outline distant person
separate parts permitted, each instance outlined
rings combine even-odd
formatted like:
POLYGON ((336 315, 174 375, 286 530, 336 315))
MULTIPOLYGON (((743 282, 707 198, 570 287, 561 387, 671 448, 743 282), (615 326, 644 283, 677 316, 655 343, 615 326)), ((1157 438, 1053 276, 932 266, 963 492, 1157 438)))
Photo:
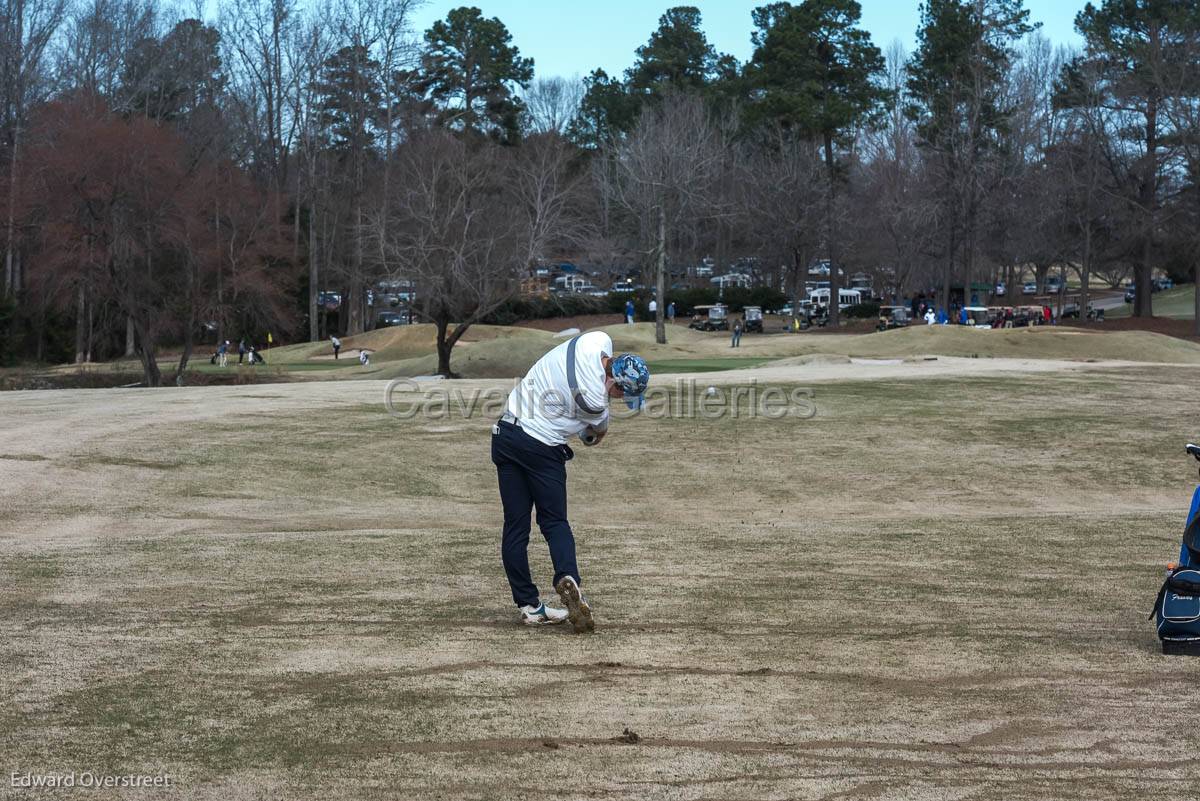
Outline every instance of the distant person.
POLYGON ((230 346, 230 342, 226 339, 218 348, 218 365, 223 368, 227 366, 227 357, 230 346))
POLYGON ((625 310, 626 324, 631 326, 634 322, 634 317, 635 309, 632 299, 626 301, 625 310))
POLYGON ((657 301, 652 298, 648 305, 648 309, 650 317, 656 317, 657 311, 657 301))
POLYGON ((364 349, 359 349, 359 360, 361 365, 365 367, 369 366, 370 360, 370 354, 368 350, 364 349))
POLYGON ((924 314, 925 321, 928 326, 933 326, 936 322, 936 316, 934 312, 931 308, 927 308, 924 314))
POLYGON ((959 324, 964 326, 968 324, 968 314, 966 308, 962 307, 959 311, 959 324))
POLYGON ((339 353, 342 346, 341 340, 335 335, 331 337, 331 343, 333 348, 335 360, 339 359, 339 353))
POLYGON ((672 322, 674 321, 675 317, 675 306, 674 302, 669 302, 667 306, 666 313, 667 319, 672 322))
POLYGON ((937 312, 937 322, 941 325, 947 325, 949 321, 949 318, 946 311, 940 307, 937 312))
POLYGON ((740 347, 740 341, 743 329, 742 322, 740 319, 735 322, 732 330, 731 343, 731 347, 736 348, 740 347))
POLYGON ((246 353, 246 344, 244 338, 239 340, 238 350, 239 358, 238 362, 240 366, 243 362, 244 357, 246 353))

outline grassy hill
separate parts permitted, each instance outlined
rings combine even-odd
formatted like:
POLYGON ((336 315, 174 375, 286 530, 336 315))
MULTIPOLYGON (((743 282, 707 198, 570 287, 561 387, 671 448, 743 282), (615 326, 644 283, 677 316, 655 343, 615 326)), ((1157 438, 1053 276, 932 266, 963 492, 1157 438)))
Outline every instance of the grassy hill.
MULTIPOLYGON (((1173 289, 1157 293, 1152 296, 1153 313, 1157 316, 1179 319, 1194 319, 1195 286, 1190 284, 1177 287, 1173 289)), ((1123 306, 1106 312, 1106 317, 1119 318, 1131 316, 1132 310, 1132 304, 1124 304, 1123 306)))
MULTIPOLYGON (((1108 332, 1046 327, 1003 330, 979 330, 954 326, 917 326, 886 332, 852 335, 818 334, 743 336, 741 349, 733 350, 725 333, 702 333, 679 326, 670 328, 666 346, 655 343, 653 324, 643 323, 630 326, 619 324, 601 328, 613 338, 615 351, 640 353, 659 372, 682 372, 752 366, 778 360, 813 356, 903 358, 931 355, 989 358, 1034 358, 1080 360, 1121 360, 1160 363, 1200 363, 1200 345, 1159 334, 1137 331, 1108 332)), ((391 378, 433 374, 437 366, 434 328, 428 325, 414 325, 374 331, 343 339, 342 359, 334 361, 329 343, 301 344, 272 350, 272 365, 302 372, 302 378, 391 378), (372 351, 370 368, 363 368, 356 360, 360 347, 372 351)), ((511 377, 523 374, 541 355, 565 340, 548 332, 528 328, 473 325, 451 354, 453 370, 471 378, 511 377)))

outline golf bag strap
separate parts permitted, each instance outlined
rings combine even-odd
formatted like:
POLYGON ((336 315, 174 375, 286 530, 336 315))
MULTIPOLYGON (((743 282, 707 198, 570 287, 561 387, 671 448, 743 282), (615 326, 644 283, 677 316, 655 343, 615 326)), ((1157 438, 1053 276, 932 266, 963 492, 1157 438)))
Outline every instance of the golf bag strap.
POLYGON ((591 415, 598 415, 603 413, 604 409, 593 409, 584 401, 582 393, 579 389, 577 380, 575 351, 578 340, 581 338, 582 334, 571 339, 568 344, 566 358, 566 369, 569 388, 573 399, 577 406, 585 412, 591 415))
POLYGON ((1163 602, 1164 597, 1167 591, 1168 585, 1166 581, 1161 586, 1147 620, 1153 620, 1158 612, 1163 602))

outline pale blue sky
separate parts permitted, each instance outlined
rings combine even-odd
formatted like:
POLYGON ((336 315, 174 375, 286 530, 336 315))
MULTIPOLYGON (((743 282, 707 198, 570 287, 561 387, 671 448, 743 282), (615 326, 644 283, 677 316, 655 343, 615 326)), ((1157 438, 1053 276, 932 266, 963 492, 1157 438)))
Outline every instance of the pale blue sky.
MULTIPOLYGON (((645 43, 664 10, 675 5, 694 5, 701 9, 707 37, 720 52, 730 53, 743 62, 750 56, 751 9, 765 4, 764 0, 682 0, 654 2, 639 0, 430 0, 414 17, 416 30, 423 33, 436 19, 443 18, 450 9, 464 5, 477 5, 487 17, 498 17, 509 29, 522 55, 534 58, 536 76, 585 75, 598 66, 616 75, 632 64, 636 47, 645 43)), ((863 8, 863 25, 883 50, 896 38, 912 51, 918 22, 918 0, 860 0, 863 8)), ((1084 6, 1086 0, 1025 0, 1033 20, 1043 23, 1042 32, 1053 44, 1078 46, 1080 42, 1072 27, 1075 14, 1084 6)))

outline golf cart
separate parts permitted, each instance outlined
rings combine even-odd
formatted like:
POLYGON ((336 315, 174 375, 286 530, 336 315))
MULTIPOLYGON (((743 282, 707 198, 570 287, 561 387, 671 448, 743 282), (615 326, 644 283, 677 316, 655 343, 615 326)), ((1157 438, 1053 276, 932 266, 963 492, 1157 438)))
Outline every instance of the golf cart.
POLYGON ((729 330, 729 325, 727 308, 721 304, 714 305, 702 305, 694 307, 694 314, 689 328, 704 331, 729 330))
POLYGON ((906 306, 882 306, 880 310, 878 322, 876 328, 877 331, 885 331, 903 327, 907 327, 910 323, 910 309, 906 306))
POLYGON ((990 329, 992 326, 992 317, 989 308, 980 306, 967 306, 962 310, 966 313, 967 321, 967 325, 981 329, 990 329))
POLYGON ((743 327, 745 332, 763 332, 763 312, 760 306, 745 306, 743 316, 743 327))

